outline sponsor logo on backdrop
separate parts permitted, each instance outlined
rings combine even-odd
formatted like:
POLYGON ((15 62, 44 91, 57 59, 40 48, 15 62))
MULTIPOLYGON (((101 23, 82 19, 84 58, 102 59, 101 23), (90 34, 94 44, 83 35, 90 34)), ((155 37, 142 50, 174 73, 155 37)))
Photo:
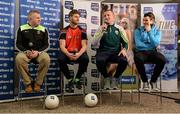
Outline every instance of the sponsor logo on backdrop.
POLYGON ((97 3, 91 3, 91 10, 98 12, 100 8, 99 9, 99 4, 97 3))
POLYGON ((91 36, 93 37, 95 33, 97 30, 98 29, 91 29, 91 36))
POLYGON ((82 28, 86 30, 87 30, 87 24, 85 23, 79 23, 78 25, 82 28))
POLYGON ((68 14, 65 14, 65 22, 69 23, 69 18, 68 14))
POLYGON ((97 16, 91 16, 91 23, 97 25, 99 24, 99 17, 97 16))
POLYGON ((96 57, 95 56, 91 56, 91 62, 94 64, 96 64, 96 57))
POLYGON ((97 16, 91 16, 91 23, 97 25, 99 24, 99 17, 97 16))
MULTIPOLYGON (((122 80, 122 84, 136 84, 136 76, 122 76, 122 80)), ((118 83, 120 83, 121 82, 121 78, 118 78, 118 83)))
POLYGON ((65 1, 65 5, 64 5, 66 9, 72 10, 74 7, 74 3, 71 1, 65 1))
POLYGON ((144 13, 143 11, 144 14, 149 12, 153 12, 153 8, 151 7, 144 7, 144 13))
POLYGON ((177 20, 177 16, 178 6, 176 5, 166 4, 168 5, 164 5, 164 6, 161 12, 162 12, 162 16, 163 15, 165 20, 177 20))
POLYGON ((95 91, 99 91, 99 82, 92 82, 91 85, 91 89, 95 91))
POLYGON ((99 73, 97 69, 91 69, 91 76, 97 78, 99 78, 99 73))
POLYGON ((84 9, 78 9, 79 14, 80 12, 80 17, 83 18, 87 18, 87 11, 84 9))

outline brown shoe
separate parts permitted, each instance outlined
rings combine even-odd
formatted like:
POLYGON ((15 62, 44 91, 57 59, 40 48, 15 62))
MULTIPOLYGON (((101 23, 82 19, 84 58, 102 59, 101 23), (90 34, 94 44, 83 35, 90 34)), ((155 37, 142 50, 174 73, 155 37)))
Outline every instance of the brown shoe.
POLYGON ((40 85, 36 83, 34 85, 34 91, 36 92, 40 92, 40 85))
POLYGON ((33 90, 31 84, 27 85, 25 88, 25 92, 28 93, 32 93, 33 90))

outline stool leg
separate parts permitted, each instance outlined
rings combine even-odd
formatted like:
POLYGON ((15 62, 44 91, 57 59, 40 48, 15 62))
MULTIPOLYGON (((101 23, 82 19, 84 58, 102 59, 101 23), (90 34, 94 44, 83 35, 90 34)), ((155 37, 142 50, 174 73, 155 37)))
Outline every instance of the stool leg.
POLYGON ((122 76, 120 76, 120 96, 119 101, 122 105, 122 76))
MULTIPOLYGON (((158 94, 159 96, 158 92, 155 92, 156 97, 156 101, 158 104, 159 98, 158 94)), ((156 85, 157 87, 157 82, 156 85)))
POLYGON ((86 82, 86 76, 84 72, 83 79, 83 102, 85 106, 84 97, 85 99, 86 90, 85 92, 85 88, 86 84, 85 86, 86 82))
POLYGON ((86 84, 85 86, 86 80, 86 76, 84 72, 83 79, 83 100, 84 98, 86 93, 85 88, 86 84))
POLYGON ((64 77, 62 72, 61 74, 61 94, 62 104, 64 107, 64 77))
POLYGON ((139 75, 138 76, 138 102, 140 106, 140 89, 141 81, 139 75))
POLYGON ((43 109, 47 108, 45 106, 45 100, 47 96, 47 77, 45 77, 44 82, 45 89, 44 90, 43 103, 43 109))
POLYGON ((160 75, 160 102, 162 105, 162 77, 160 75))
POLYGON ((22 91, 21 81, 21 77, 19 77, 19 81, 18 94, 18 102, 20 103, 20 107, 22 110, 22 96, 21 89, 22 91))
MULTIPOLYGON (((132 89, 133 81, 131 79, 131 102, 133 105, 133 90, 132 89)), ((133 65, 132 67, 132 74, 131 74, 133 78, 133 65)))
POLYGON ((99 86, 100 94, 100 106, 102 103, 102 75, 100 73, 99 77, 100 75, 99 79, 100 78, 99 86))

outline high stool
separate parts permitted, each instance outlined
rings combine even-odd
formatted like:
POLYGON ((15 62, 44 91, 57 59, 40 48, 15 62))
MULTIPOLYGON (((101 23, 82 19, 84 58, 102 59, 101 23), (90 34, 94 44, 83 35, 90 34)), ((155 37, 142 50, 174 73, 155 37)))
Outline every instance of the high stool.
MULTIPOLYGON (((138 96, 138 103, 140 106, 140 86, 141 82, 140 84, 141 80, 139 75, 137 75, 137 80, 138 88, 137 86, 138 96)), ((132 96, 133 93, 132 88, 133 82, 131 80, 131 94, 132 92, 131 97, 131 101, 133 104, 133 94, 132 96)), ((131 73, 133 74, 131 74, 133 77, 135 68, 135 63, 132 64, 132 69, 131 73)))
MULTIPOLYGON (((102 88, 102 84, 103 78, 102 80, 103 77, 101 73, 99 71, 99 85, 100 97, 99 95, 100 103, 101 106, 102 102, 102 94, 104 89, 102 88)), ((121 98, 122 100, 122 76, 120 76, 120 91, 119 89, 120 93, 119 102, 122 103, 121 100, 122 102, 121 98)), ((107 64, 113 64, 115 62, 110 62, 107 64)))
MULTIPOLYGON (((157 103, 158 101, 158 96, 160 97, 160 104, 162 104, 162 78, 160 74, 159 79, 159 91, 157 91, 151 92, 153 93, 157 93, 160 92, 158 93, 160 94, 155 96, 157 96, 156 99, 157 103)), ((154 63, 147 62, 144 64, 152 64, 154 63)), ((152 93, 150 92, 149 90, 149 93, 152 93)), ((140 89, 139 91, 141 92, 140 89)), ((144 90, 143 92, 145 92, 144 90)), ((140 75, 139 76, 140 78, 140 75)), ((140 102, 140 101, 139 100, 139 102, 140 102)))
MULTIPOLYGON (((100 96, 100 104, 102 104, 102 95, 103 91, 102 86, 102 75, 100 74, 99 78, 100 82, 99 86, 100 96)), ((120 76, 120 87, 119 92, 120 90, 119 95, 119 101, 122 105, 122 95, 123 91, 122 84, 122 76, 120 76)), ((140 89, 139 91, 140 85, 140 79, 138 75, 138 81, 137 82, 138 86, 137 91, 138 89, 138 102, 140 105, 140 89)), ((133 89, 132 88, 133 82, 132 80, 130 85, 131 91, 130 89, 131 97, 131 103, 133 103, 133 89)), ((132 67, 131 71, 132 69, 131 73, 132 77, 134 75, 134 71, 135 63, 134 65, 133 63, 132 67)), ((112 64, 111 62, 110 64, 112 64)))
MULTIPOLYGON (((65 88, 64 88, 64 85, 65 83, 64 83, 64 78, 65 77, 62 72, 60 73, 61 76, 60 77, 61 77, 61 85, 60 86, 61 86, 61 99, 62 99, 62 104, 64 106, 64 93, 65 93, 65 88)), ((87 81, 86 80, 85 72, 81 78, 83 79, 83 84, 82 84, 83 88, 82 88, 82 91, 83 91, 83 100, 84 100, 85 94, 87 93, 85 92, 85 86, 86 86, 86 83, 87 81)), ((74 64, 79 64, 73 61, 70 62, 67 64, 74 66, 74 64)), ((83 101, 84 102, 84 101, 83 101)))

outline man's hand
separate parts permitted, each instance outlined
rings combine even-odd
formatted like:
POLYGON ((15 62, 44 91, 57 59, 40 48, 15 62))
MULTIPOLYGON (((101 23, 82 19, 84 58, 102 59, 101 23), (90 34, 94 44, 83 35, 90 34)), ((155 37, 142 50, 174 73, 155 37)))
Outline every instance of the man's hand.
POLYGON ((38 53, 40 52, 36 51, 31 50, 33 51, 27 50, 26 55, 29 59, 37 58, 36 57, 40 54, 38 53))
POLYGON ((26 55, 29 59, 33 59, 31 57, 31 51, 29 50, 26 51, 26 55))
POLYGON ((79 53, 74 53, 76 54, 72 56, 75 57, 72 59, 76 60, 82 55, 79 53))
POLYGON ((66 56, 71 60, 75 59, 74 58, 73 53, 68 53, 70 52, 66 53, 66 56))
POLYGON ((147 32, 149 32, 151 29, 151 25, 149 24, 144 26, 147 32))
POLYGON ((118 56, 123 55, 125 57, 127 57, 126 49, 122 49, 118 55, 118 56))
POLYGON ((107 24, 103 24, 102 26, 101 24, 101 29, 104 31, 106 31, 107 27, 107 24))
POLYGON ((39 53, 40 52, 36 51, 32 50, 32 56, 31 54, 32 58, 34 58, 38 57, 39 53))

